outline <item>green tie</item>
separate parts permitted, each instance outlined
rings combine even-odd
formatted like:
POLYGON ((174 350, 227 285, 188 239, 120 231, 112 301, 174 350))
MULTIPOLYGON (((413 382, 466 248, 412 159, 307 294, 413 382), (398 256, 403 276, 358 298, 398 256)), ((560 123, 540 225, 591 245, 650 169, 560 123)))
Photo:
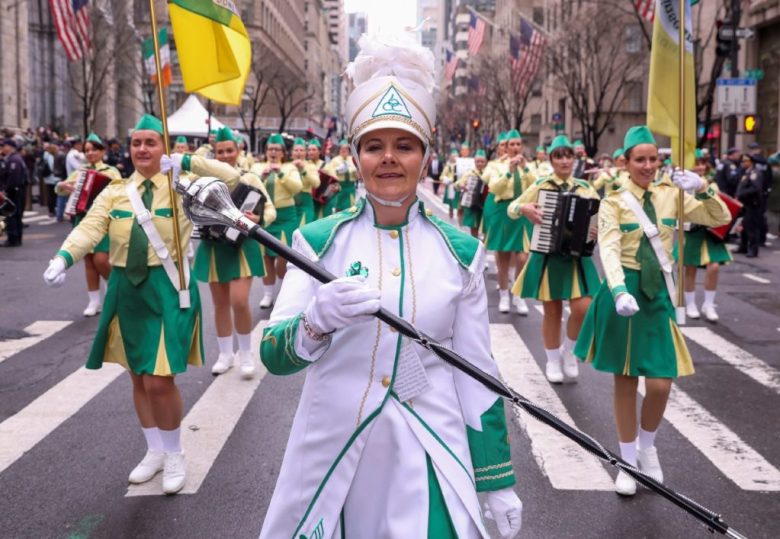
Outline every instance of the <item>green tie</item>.
MULTIPOLYGON (((646 234, 644 234, 641 239, 639 248, 636 255, 636 259, 640 266, 640 289, 646 295, 648 299, 654 299, 662 287, 662 281, 661 268, 658 259, 646 234)), ((657 224, 657 219, 654 206, 651 200, 651 193, 647 190, 643 196, 643 209, 649 219, 654 225, 657 224)))
POLYGON ((265 186, 269 196, 270 202, 275 205, 274 193, 275 191, 275 185, 276 173, 273 171, 271 171, 268 176, 265 186))
POLYGON ((522 193, 522 185, 519 170, 515 169, 513 176, 513 199, 518 198, 522 193))
MULTIPOLYGON (((133 222, 132 226, 125 271, 128 279, 134 286, 138 286, 146 279, 148 272, 148 239, 144 231, 136 218, 133 222)), ((146 179, 143 183, 144 191, 141 197, 144 205, 147 210, 151 210, 153 195, 152 189, 153 185, 151 179, 146 179)))

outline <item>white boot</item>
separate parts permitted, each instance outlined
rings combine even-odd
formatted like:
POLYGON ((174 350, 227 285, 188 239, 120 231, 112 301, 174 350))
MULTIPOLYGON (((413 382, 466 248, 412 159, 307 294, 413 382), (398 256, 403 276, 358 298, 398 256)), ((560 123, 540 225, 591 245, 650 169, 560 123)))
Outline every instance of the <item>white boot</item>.
POLYGON ((251 351, 239 351, 238 354, 241 375, 243 379, 252 379, 256 371, 256 366, 255 361, 253 355, 251 351))
POLYGON ((523 298, 519 296, 515 296, 513 299, 514 305, 517 313, 524 316, 527 316, 529 312, 528 306, 526 302, 523 298))
POLYGON ((222 374, 226 372, 233 366, 234 358, 234 354, 227 354, 219 353, 218 359, 215 363, 212 368, 212 374, 222 374))
POLYGON ((498 311, 502 313, 508 313, 510 310, 510 296, 508 290, 499 290, 499 294, 500 298, 498 307, 498 311))
POLYGON ((655 446, 644 449, 639 449, 637 453, 638 468, 644 473, 659 482, 663 482, 663 473, 659 461, 656 447, 655 446))
POLYGON ((704 303, 701 310, 707 320, 711 322, 715 322, 719 320, 719 317, 716 311, 714 304, 710 304, 704 303))
POLYGON ((186 479, 186 473, 184 455, 183 451, 176 453, 165 453, 165 459, 163 473, 163 481, 162 486, 164 494, 174 494, 180 491, 184 486, 186 479))
POLYGON ((686 315, 688 318, 695 319, 699 319, 700 317, 700 313, 695 303, 694 301, 694 303, 690 303, 686 305, 686 315))
POLYGON ((91 317, 96 315, 101 312, 102 308, 102 301, 101 297, 100 290, 94 291, 88 291, 89 301, 87 306, 83 312, 83 315, 87 317, 91 317))
POLYGON ((565 350, 562 355, 563 371, 566 377, 574 381, 578 376, 578 360, 574 355, 572 350, 565 350))
POLYGON ((165 453, 161 451, 148 450, 141 462, 132 470, 128 478, 129 483, 138 484, 144 483, 150 480, 159 472, 163 470, 165 459, 165 453))
POLYGON ((635 480, 630 476, 622 471, 620 471, 617 476, 615 482, 615 491, 619 494, 625 496, 632 496, 636 493, 637 485, 635 480))

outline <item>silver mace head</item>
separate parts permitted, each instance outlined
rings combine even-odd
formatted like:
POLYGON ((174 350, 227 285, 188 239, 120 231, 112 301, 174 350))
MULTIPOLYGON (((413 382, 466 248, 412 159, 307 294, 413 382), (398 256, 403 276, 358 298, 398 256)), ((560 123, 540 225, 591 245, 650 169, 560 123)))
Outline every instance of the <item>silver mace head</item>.
POLYGON ((212 177, 201 177, 193 182, 180 177, 175 184, 176 191, 182 196, 184 213, 194 224, 202 226, 207 225, 223 225, 237 228, 245 232, 254 224, 244 217, 242 213, 237 209, 232 200, 227 186, 224 182, 212 177))

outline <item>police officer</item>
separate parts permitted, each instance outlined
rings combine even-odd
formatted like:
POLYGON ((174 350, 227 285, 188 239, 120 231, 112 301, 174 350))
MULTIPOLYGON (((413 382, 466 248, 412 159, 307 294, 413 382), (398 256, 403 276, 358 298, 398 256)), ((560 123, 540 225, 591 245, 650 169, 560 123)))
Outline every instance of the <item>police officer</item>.
POLYGON ((765 204, 763 180, 763 173, 756 168, 755 156, 746 153, 743 157, 742 163, 743 173, 737 188, 737 198, 743 205, 743 218, 740 245, 737 253, 745 254, 749 258, 757 257, 760 241, 761 227, 765 204))
POLYGON ((767 213, 767 205, 773 184, 773 179, 772 168, 767 160, 763 155, 760 144, 754 142, 748 145, 748 152, 753 158, 755 168, 761 176, 763 192, 763 201, 761 211, 760 239, 759 243, 763 246, 766 242, 768 229, 767 213))
POLYGON ((22 238, 23 224, 22 219, 26 198, 26 189, 28 174, 27 167, 18 152, 16 143, 12 138, 8 138, 3 141, 0 151, 4 160, 4 169, 2 181, 0 185, 0 191, 4 191, 6 196, 15 206, 15 212, 6 219, 6 226, 7 240, 1 246, 8 247, 22 246, 22 238))
POLYGON ((742 171, 740 168, 740 162, 741 152, 739 148, 733 147, 728 149, 726 158, 718 166, 716 172, 716 182, 720 191, 732 197, 736 197, 737 187, 742 176, 742 171))

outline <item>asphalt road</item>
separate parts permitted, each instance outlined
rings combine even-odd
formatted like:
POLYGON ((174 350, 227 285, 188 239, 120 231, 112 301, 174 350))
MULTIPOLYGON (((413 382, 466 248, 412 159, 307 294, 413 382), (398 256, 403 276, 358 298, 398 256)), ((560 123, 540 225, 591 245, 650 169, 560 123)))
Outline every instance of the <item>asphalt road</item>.
MULTIPOLYGON (((235 372, 213 378, 209 368, 192 369, 177 379, 185 403, 184 442, 188 460, 188 493, 166 497, 159 494, 159 482, 129 491, 126 476, 146 450, 132 406, 128 375, 108 368, 87 373, 82 369, 98 320, 81 316, 87 297, 80 267, 72 269, 62 289, 44 287, 41 272, 71 227, 34 215, 21 249, 0 249, 0 538, 252 538, 258 535, 273 489, 305 373, 279 378, 268 373, 252 382, 240 381, 235 372)), ((780 439, 777 435, 780 398, 780 239, 753 261, 740 257, 723 271, 718 299, 720 323, 691 322, 684 330, 696 364, 697 375, 679 380, 657 442, 667 484, 721 515, 726 522, 751 539, 780 537, 780 439)), ((645 538, 708 537, 706 529, 685 512, 645 489, 627 500, 610 491, 612 470, 574 448, 565 439, 522 413, 507 409, 518 492, 524 503, 523 538, 645 538)), ((494 351, 504 378, 528 397, 538 400, 615 451, 617 447, 611 407, 611 377, 583 366, 578 383, 552 387, 540 377, 544 364, 540 333, 541 315, 534 307, 528 317, 498 314, 494 268, 490 265, 488 284, 494 351)), ((215 360, 217 351, 208 289, 202 289, 208 366, 215 360)), ((259 280, 252 291, 252 304, 256 306, 262 294, 259 280)), ((270 313, 254 306, 253 315, 258 324, 270 313)))

